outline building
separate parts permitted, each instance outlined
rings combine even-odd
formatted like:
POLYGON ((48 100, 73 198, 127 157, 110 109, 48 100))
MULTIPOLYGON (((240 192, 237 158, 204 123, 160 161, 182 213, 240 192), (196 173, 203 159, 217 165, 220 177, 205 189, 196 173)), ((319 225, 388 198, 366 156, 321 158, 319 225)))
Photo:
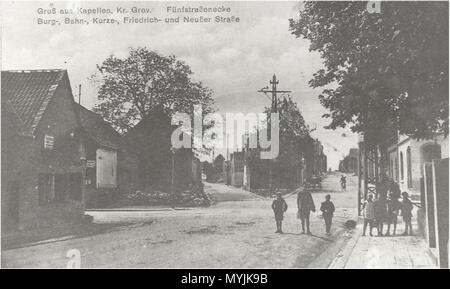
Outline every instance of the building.
POLYGON ((417 217, 420 232, 423 234, 430 248, 430 252, 435 256, 438 264, 442 267, 448 268, 448 244, 449 230, 448 226, 449 222, 448 207, 449 198, 448 177, 448 160, 449 154, 448 137, 441 135, 436 135, 433 139, 416 140, 404 135, 398 135, 391 143, 389 147, 389 176, 399 185, 401 192, 408 192, 412 200, 418 204, 417 217))
POLYGON ((326 156, 323 152, 323 147, 320 141, 307 136, 300 138, 296 138, 294 142, 281 137, 280 142, 280 153, 276 159, 270 160, 260 158, 261 149, 257 148, 252 149, 248 147, 248 137, 246 141, 244 169, 243 170, 243 187, 249 190, 257 190, 284 189, 291 190, 303 185, 306 180, 314 175, 320 175, 327 172, 327 160, 326 156))
POLYGON ((346 173, 354 173, 356 174, 358 170, 358 164, 359 152, 357 148, 351 148, 348 155, 344 157, 344 159, 340 161, 339 166, 339 171, 346 173))
POLYGON ((327 158, 323 151, 323 146, 318 139, 314 139, 308 136, 302 141, 301 145, 305 163, 304 166, 304 178, 307 179, 315 175, 321 175, 327 172, 327 158))
POLYGON ((424 176, 423 167, 425 163, 431 163, 433 159, 441 159, 448 158, 449 147, 448 146, 448 138, 442 136, 438 136, 433 139, 427 140, 415 140, 407 136, 401 135, 388 147, 389 159, 389 176, 396 182, 397 182, 402 192, 408 192, 412 199, 419 202, 424 196, 421 197, 421 184, 424 176))
POLYGON ((86 160, 86 188, 85 199, 87 208, 99 207, 103 207, 111 203, 118 194, 118 179, 119 171, 118 162, 121 137, 119 133, 107 122, 103 119, 101 115, 89 110, 79 104, 76 105, 84 132, 85 138, 86 160))
POLYGON ((230 175, 230 184, 233 186, 238 187, 242 187, 244 184, 244 152, 242 151, 240 152, 235 152, 230 155, 229 169, 230 175))
MULTIPOLYGON (((439 134, 429 139, 417 140, 405 135, 400 135, 394 130, 389 138, 388 153, 388 165, 385 171, 398 186, 401 192, 407 192, 415 205, 413 215, 418 220, 419 231, 425 238, 429 246, 431 255, 434 255, 439 266, 448 267, 449 256, 448 252, 449 230, 449 210, 448 206, 449 198, 448 175, 449 175, 448 158, 449 149, 448 144, 448 137, 439 134)), ((364 139, 360 138, 359 191, 360 205, 368 193, 376 193, 377 185, 381 182, 380 177, 383 173, 377 164, 380 160, 380 154, 375 150, 365 150, 364 139)))
POLYGON ((181 148, 171 152, 171 135, 175 127, 171 125, 171 118, 158 109, 157 111, 144 118, 124 135, 122 141, 122 148, 125 152, 125 156, 129 159, 127 166, 123 166, 122 170, 126 170, 131 174, 129 177, 133 183, 133 188, 141 190, 154 190, 169 191, 171 187, 173 178, 175 190, 180 191, 192 186, 197 187, 201 187, 201 167, 200 162, 191 148, 181 148), (172 168, 174 171, 174 175, 172 179, 172 168))
POLYGON ((2 211, 2 230, 26 229, 30 228, 61 225, 81 220, 84 213, 84 204, 86 154, 82 129, 73 97, 67 70, 33 70, 31 71, 1 71, 2 131, 2 177, 1 181, 2 211))

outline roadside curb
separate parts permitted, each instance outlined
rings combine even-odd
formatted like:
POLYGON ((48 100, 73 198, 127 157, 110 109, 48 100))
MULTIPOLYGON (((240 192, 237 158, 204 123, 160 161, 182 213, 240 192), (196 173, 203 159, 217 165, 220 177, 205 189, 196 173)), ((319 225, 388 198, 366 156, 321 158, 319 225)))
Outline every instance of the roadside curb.
POLYGON ((357 243, 360 237, 360 234, 359 234, 357 229, 354 230, 350 232, 353 234, 350 239, 348 240, 346 245, 342 248, 330 264, 329 263, 328 269, 344 269, 357 243))
MULTIPOLYGON (((358 234, 354 234, 357 229, 347 229, 344 225, 333 234, 334 242, 324 251, 312 262, 308 266, 308 268, 315 268, 332 269, 343 268, 343 266, 339 268, 338 260, 343 260, 345 264, 349 258, 351 251, 356 243, 355 238, 358 234)), ((359 217, 356 213, 347 220, 355 220, 358 222, 359 217)))
POLYGON ((330 269, 344 269, 360 237, 360 235, 358 232, 358 227, 361 223, 360 217, 359 217, 357 213, 351 219, 355 220, 356 218, 357 223, 355 228, 352 230, 347 230, 346 234, 351 234, 350 238, 349 238, 336 255, 330 263, 327 268, 330 269))

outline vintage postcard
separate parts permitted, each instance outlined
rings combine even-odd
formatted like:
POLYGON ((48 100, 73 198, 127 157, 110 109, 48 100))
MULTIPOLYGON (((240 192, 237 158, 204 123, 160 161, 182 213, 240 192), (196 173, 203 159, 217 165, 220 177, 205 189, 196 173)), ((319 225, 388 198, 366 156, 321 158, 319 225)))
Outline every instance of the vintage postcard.
POLYGON ((113 268, 230 269, 229 274, 201 274, 189 270, 173 279, 178 285, 266 285, 273 281, 270 269, 287 268, 449 268, 449 145, 449 3, 441 1, 1 1, 1 268, 113 268), (231 269, 257 268, 254 274, 238 274, 231 269))

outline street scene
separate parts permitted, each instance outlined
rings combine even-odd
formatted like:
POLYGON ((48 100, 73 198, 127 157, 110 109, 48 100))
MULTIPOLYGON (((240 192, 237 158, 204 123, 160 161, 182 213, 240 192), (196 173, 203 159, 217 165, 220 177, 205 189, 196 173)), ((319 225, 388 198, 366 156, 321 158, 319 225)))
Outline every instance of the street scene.
POLYGON ((166 2, 162 1, 40 2, 1 2, 2 24, 1 115, 1 268, 218 268, 423 269, 448 268, 449 255, 448 124, 448 2, 392 1, 166 2))
MULTIPOLYGON (((130 211, 92 211, 86 212, 94 217, 95 222, 128 223, 107 233, 62 241, 58 241, 5 251, 3 257, 3 267, 42 267, 65 268, 67 264, 66 252, 71 249, 79 249, 81 254, 81 267, 132 268, 225 268, 229 267, 250 268, 306 268, 333 244, 349 237, 343 223, 355 215, 356 193, 356 177, 352 177, 353 184, 347 192, 340 191, 338 178, 333 175, 326 179, 324 190, 313 194, 315 204, 320 204, 327 193, 331 193, 334 203, 340 207, 335 215, 335 221, 331 237, 325 234, 324 222, 319 213, 313 214, 311 218, 311 229, 313 236, 301 235, 300 221, 296 217, 296 194, 290 194, 285 197, 289 207, 286 216, 283 235, 274 234, 275 223, 270 213, 271 200, 242 190, 232 190, 223 185, 211 185, 211 190, 217 190, 218 199, 223 195, 229 199, 206 208, 172 211, 168 210, 130 211), (46 258, 40 258, 41 254, 45 254, 46 258), (20 255, 20 260, 14 257, 20 255)), ((325 258, 320 265, 325 268, 330 261, 325 258)))

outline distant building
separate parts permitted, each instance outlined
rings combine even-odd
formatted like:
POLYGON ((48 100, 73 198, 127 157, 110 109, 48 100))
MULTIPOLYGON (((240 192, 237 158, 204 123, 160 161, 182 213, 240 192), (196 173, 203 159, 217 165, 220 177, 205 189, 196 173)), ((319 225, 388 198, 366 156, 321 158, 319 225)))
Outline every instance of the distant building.
POLYGON ((235 152, 230 155, 230 184, 233 186, 238 187, 242 187, 244 183, 244 152, 242 151, 240 152, 235 152))
POLYGON ((261 150, 258 148, 254 149, 248 148, 248 137, 246 143, 243 174, 243 185, 246 189, 251 190, 284 189, 294 189, 303 185, 306 180, 314 175, 320 175, 327 172, 327 158, 323 151, 323 146, 319 140, 315 140, 307 135, 292 142, 281 139, 280 144, 280 153, 278 157, 272 160, 262 159, 260 157, 261 150))
POLYGON ((2 128, 1 132, 2 162, 1 192, 2 214, 2 230, 15 229, 24 229, 67 224, 81 220, 84 213, 84 202, 86 154, 83 138, 83 132, 73 97, 68 75, 66 70, 34 70, 30 71, 1 71, 2 128))
POLYGON ((356 148, 351 148, 348 155, 344 157, 344 159, 340 161, 339 167, 339 171, 346 173, 354 173, 356 174, 358 170, 358 166, 359 150, 356 148))

